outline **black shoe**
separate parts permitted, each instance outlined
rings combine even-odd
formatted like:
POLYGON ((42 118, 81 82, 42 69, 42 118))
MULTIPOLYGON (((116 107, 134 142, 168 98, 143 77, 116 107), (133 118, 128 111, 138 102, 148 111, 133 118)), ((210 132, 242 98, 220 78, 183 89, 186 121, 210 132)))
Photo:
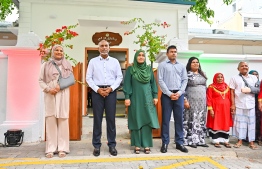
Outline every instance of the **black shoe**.
POLYGON ((197 145, 194 143, 190 144, 192 145, 188 145, 193 148, 197 148, 197 145))
POLYGON ((109 147, 109 151, 112 156, 117 156, 117 149, 116 151, 115 147, 109 147))
POLYGON ((176 144, 176 149, 177 149, 183 152, 188 153, 188 151, 186 147, 184 145, 176 144))
POLYGON ((94 157, 95 156, 99 156, 100 154, 100 148, 95 148, 93 152, 94 157))
POLYGON ((206 144, 201 144, 203 145, 199 145, 197 146, 206 147, 210 147, 206 144))
POLYGON ((162 144, 162 146, 160 150, 162 153, 166 153, 167 151, 167 149, 168 145, 166 144, 162 144))

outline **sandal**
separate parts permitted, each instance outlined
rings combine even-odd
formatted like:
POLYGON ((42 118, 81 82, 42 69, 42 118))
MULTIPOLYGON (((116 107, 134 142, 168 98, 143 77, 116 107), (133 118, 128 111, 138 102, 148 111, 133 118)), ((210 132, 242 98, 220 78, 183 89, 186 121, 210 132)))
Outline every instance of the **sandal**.
POLYGON ((144 153, 146 154, 150 154, 151 152, 150 148, 146 147, 148 148, 144 148, 144 153))
POLYGON ((54 154, 53 152, 48 152, 50 153, 46 153, 45 157, 48 158, 52 158, 54 154))
POLYGON ((214 146, 217 148, 221 148, 220 144, 219 143, 215 143, 214 146))
POLYGON ((242 144, 241 143, 237 143, 232 147, 237 148, 238 148, 242 146, 242 144))
POLYGON ((64 151, 60 151, 58 154, 59 157, 62 158, 66 156, 66 153, 64 151))
POLYGON ((224 146, 227 148, 231 148, 231 145, 230 144, 226 142, 225 144, 224 142, 224 146))
POLYGON ((249 144, 249 148, 251 148, 253 150, 258 149, 256 148, 258 147, 253 144, 249 144))
POLYGON ((139 147, 135 147, 134 152, 136 154, 140 154, 140 148, 139 147))

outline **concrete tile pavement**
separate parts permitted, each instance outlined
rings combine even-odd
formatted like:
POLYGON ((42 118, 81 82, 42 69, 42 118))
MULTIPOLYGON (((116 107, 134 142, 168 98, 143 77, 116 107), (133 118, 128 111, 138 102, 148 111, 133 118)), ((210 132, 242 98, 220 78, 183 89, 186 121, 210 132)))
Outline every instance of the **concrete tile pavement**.
MULTIPOLYGON (((101 168, 105 169, 110 168, 145 168, 215 168, 258 168, 262 168, 262 147, 260 147, 256 150, 251 150, 246 143, 238 149, 234 148, 227 148, 223 146, 222 148, 215 148, 213 145, 209 144, 209 148, 198 147, 196 149, 188 147, 189 153, 183 153, 175 149, 175 145, 172 139, 168 149, 168 152, 164 154, 160 152, 161 143, 161 139, 154 139, 154 146, 151 150, 151 154, 147 155, 142 152, 138 155, 133 153, 133 147, 130 146, 129 133, 127 127, 127 118, 116 118, 117 130, 117 144, 118 156, 114 157, 109 154, 107 145, 106 144, 106 123, 104 118, 103 121, 103 129, 101 153, 99 157, 92 156, 93 148, 91 141, 92 139, 92 131, 93 119, 88 117, 83 117, 83 133, 81 141, 70 141, 70 148, 71 152, 64 158, 60 159, 57 155, 51 159, 44 158, 45 142, 33 143, 24 143, 19 147, 0 147, 0 168, 45 168, 101 168)), ((234 137, 229 140, 233 144, 237 141, 234 137)), ((206 143, 209 143, 208 138, 206 143)))

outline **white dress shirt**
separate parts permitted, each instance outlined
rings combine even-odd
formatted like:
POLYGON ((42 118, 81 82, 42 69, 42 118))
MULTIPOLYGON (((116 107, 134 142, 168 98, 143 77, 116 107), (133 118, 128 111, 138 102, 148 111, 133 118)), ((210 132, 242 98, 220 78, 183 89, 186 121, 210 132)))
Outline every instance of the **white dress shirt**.
POLYGON ((255 85, 257 81, 257 77, 253 75, 248 74, 248 76, 242 76, 237 75, 232 77, 230 80, 229 86, 230 88, 235 90, 235 104, 237 108, 246 109, 250 109, 255 108, 255 94, 250 94, 252 93, 246 94, 241 92, 241 88, 244 88, 245 86, 245 84, 242 78, 243 77, 246 80, 249 85, 254 86, 256 86, 255 85))
POLYGON ((118 60, 114 58, 109 56, 105 59, 100 56, 97 56, 89 61, 89 62, 86 75, 86 80, 89 86, 90 86, 96 93, 99 88, 98 86, 103 86, 108 85, 112 88, 113 92, 120 84, 123 78, 123 77, 120 65, 118 60))

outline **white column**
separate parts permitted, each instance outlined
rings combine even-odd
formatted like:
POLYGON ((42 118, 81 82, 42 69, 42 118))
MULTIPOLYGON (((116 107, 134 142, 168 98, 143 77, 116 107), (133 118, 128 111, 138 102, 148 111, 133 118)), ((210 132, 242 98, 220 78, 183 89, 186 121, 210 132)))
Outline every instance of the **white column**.
POLYGON ((3 142, 4 138, 3 133, 8 129, 22 129, 24 132, 24 142, 34 142, 39 141, 41 127, 40 124, 40 88, 38 83, 38 79, 40 71, 41 62, 41 58, 38 51, 34 48, 12 48, 2 49, 3 53, 8 56, 7 75, 6 102, 6 118, 4 122, 0 126, 0 142, 3 142))
POLYGON ((1 102, 0 107, 0 125, 6 118, 6 96, 7 80, 7 56, 5 55, 0 51, 0 69, 1 67, 0 76, 0 104, 1 102))

